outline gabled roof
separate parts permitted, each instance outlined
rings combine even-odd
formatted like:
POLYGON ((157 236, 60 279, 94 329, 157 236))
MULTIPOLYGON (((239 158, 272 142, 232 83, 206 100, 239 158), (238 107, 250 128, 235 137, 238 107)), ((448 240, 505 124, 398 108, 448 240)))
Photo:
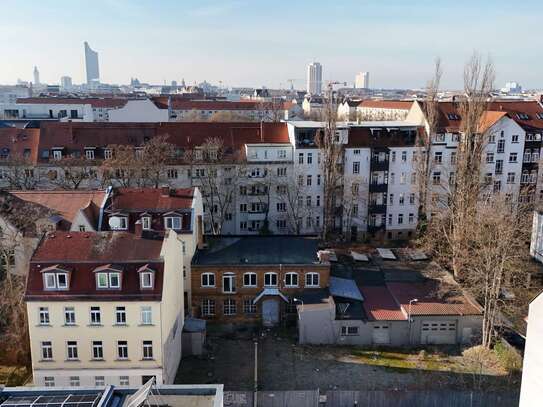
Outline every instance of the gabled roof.
POLYGON ((78 213, 82 213, 93 226, 97 228, 97 221, 100 207, 106 195, 106 191, 102 190, 95 190, 85 191, 81 190, 67 191, 55 191, 34 190, 30 191, 12 191, 9 193, 26 202, 37 204, 59 214, 62 218, 68 222, 68 229, 78 213))
POLYGON ((400 306, 395 300, 386 286, 380 285, 382 286, 360 286, 360 290, 364 298, 363 307, 369 319, 374 320, 405 320, 407 319, 400 306))
POLYGON ((537 101, 504 101, 498 100, 490 103, 489 109, 496 111, 503 111, 509 113, 509 116, 525 129, 535 128, 543 131, 543 106, 537 101), (524 114, 528 115, 528 119, 524 119, 518 116, 518 114, 524 114))

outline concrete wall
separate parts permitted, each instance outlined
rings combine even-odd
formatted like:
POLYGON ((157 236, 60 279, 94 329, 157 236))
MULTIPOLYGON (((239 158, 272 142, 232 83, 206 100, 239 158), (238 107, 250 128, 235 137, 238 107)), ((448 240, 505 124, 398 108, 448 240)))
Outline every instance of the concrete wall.
POLYGON ((109 122, 166 122, 169 120, 168 109, 159 109, 150 99, 145 99, 143 100, 128 100, 125 106, 121 108, 109 111, 109 122))

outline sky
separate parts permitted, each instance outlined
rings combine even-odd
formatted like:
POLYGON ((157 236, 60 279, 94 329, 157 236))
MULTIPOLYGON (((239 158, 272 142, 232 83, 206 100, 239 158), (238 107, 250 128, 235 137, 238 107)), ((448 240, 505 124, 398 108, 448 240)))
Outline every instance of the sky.
POLYGON ((144 82, 161 84, 184 78, 188 85, 205 81, 226 86, 248 86, 287 87, 291 78, 296 88, 304 89, 307 64, 315 60, 322 64, 324 79, 352 84, 357 71, 369 71, 371 88, 421 88, 431 76, 435 57, 441 57, 444 73, 441 86, 448 89, 461 89, 464 64, 475 50, 491 57, 496 69, 496 87, 502 87, 506 81, 517 81, 526 89, 543 88, 543 51, 540 30, 543 13, 543 0, 368 0, 291 0, 287 1, 237 0, 227 1, 199 0, 0 0, 0 84, 13 84, 19 79, 32 81, 33 66, 38 66, 41 82, 58 83, 62 75, 72 76, 74 83, 82 83, 85 79, 83 41, 99 53, 101 82, 127 84, 133 76, 144 82))

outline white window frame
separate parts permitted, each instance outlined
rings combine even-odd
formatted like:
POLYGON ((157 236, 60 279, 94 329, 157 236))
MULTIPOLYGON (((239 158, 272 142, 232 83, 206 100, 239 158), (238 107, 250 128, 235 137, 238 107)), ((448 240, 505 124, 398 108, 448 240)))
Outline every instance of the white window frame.
POLYGON ((264 274, 264 287, 277 287, 278 285, 278 274, 275 272, 268 272, 264 274), (275 279, 275 284, 272 284, 273 279, 275 279))
POLYGON ((128 360, 128 341, 124 340, 122 340, 116 342, 117 348, 117 360, 128 360))
POLYGON ((315 272, 310 272, 305 274, 305 287, 320 287, 320 277, 319 273, 315 272), (316 275, 317 283, 315 284, 313 280, 316 275))
POLYGON ((140 287, 143 289, 152 289, 154 286, 154 273, 151 271, 144 271, 140 272, 140 287), (150 284, 147 284, 146 279, 147 276, 150 284))
POLYGON ((78 376, 70 376, 69 379, 70 387, 79 387, 80 385, 80 377, 78 376))
POLYGON ((215 300, 206 298, 203 298, 201 304, 201 315, 204 317, 210 317, 215 315, 216 309, 216 305, 215 300))
POLYGON ((236 293, 236 275, 233 273, 228 272, 230 273, 224 273, 222 276, 222 292, 226 294, 232 294, 236 293), (230 290, 226 291, 225 287, 225 283, 226 279, 230 281, 230 290))
POLYGON ((201 278, 201 287, 206 288, 212 288, 216 287, 216 284, 215 273, 202 273, 201 278), (213 284, 210 284, 209 281, 210 281, 209 278, 211 275, 213 278, 213 284), (205 285, 204 282, 204 277, 208 278, 207 279, 207 283, 205 285))
POLYGON ((53 376, 45 376, 44 379, 44 387, 55 387, 55 377, 53 376))
POLYGON ((117 306, 115 309, 115 325, 123 325, 121 326, 127 325, 127 316, 126 307, 124 306, 117 306))
POLYGON ((78 347, 77 341, 70 340, 72 341, 66 341, 66 359, 72 361, 79 360, 78 347))
POLYGON ((182 218, 178 216, 169 216, 164 218, 164 223, 165 229, 177 230, 181 230, 182 228, 182 218), (180 227, 175 227, 174 222, 178 221, 179 225, 178 226, 180 227))
POLYGON ((285 274, 285 287, 292 288, 298 287, 299 285, 299 276, 297 272, 289 272, 285 274), (292 282, 292 278, 294 277, 296 281, 296 282, 294 285, 292 282), (291 281, 289 283, 289 276, 291 281))
POLYGON ((45 326, 50 325, 50 319, 49 308, 47 307, 39 307, 39 325, 41 325, 45 326))
POLYGON ((152 312, 152 307, 150 306, 141 306, 140 311, 140 319, 141 325, 152 325, 152 319, 153 321, 152 312))
POLYGON ((151 340, 143 340, 142 343, 142 360, 152 360, 154 359, 153 348, 153 341, 151 340))
POLYGON ((100 387, 105 386, 105 376, 95 376, 95 385, 96 387, 100 387))
POLYGON ((142 230, 151 230, 151 217, 149 216, 144 216, 141 218, 142 224, 142 230))
POLYGON ((53 360, 53 352, 52 341, 41 341, 40 346, 41 360, 53 360))
POLYGON ((104 355, 103 342, 99 340, 95 340, 97 341, 92 341, 91 346, 91 359, 94 360, 102 360, 104 359, 104 355))
POLYGON ((229 316, 236 315, 237 311, 237 304, 235 299, 233 298, 228 298, 223 301, 223 313, 225 316, 229 316))
POLYGON ((102 323, 101 312, 101 308, 98 306, 91 306, 90 309, 89 313, 89 317, 90 325, 101 325, 102 323), (97 318, 93 318, 93 316, 97 316, 97 318))
POLYGON ((71 307, 64 307, 64 325, 69 326, 75 326, 76 322, 75 307, 69 306, 71 307), (70 317, 67 316, 70 315, 70 317))
POLYGON ((243 274, 243 286, 246 287, 256 287, 257 285, 257 273, 252 272, 248 272, 243 274), (249 277, 249 284, 246 284, 246 277, 249 277), (252 284, 253 276, 254 278, 254 284, 252 284))

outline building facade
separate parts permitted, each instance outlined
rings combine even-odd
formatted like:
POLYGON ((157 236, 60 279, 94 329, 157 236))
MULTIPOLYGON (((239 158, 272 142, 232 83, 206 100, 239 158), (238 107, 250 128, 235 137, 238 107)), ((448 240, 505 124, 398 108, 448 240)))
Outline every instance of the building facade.
POLYGON ((322 95, 322 65, 318 62, 314 62, 309 64, 307 68, 307 85, 306 90, 309 95, 322 95))

